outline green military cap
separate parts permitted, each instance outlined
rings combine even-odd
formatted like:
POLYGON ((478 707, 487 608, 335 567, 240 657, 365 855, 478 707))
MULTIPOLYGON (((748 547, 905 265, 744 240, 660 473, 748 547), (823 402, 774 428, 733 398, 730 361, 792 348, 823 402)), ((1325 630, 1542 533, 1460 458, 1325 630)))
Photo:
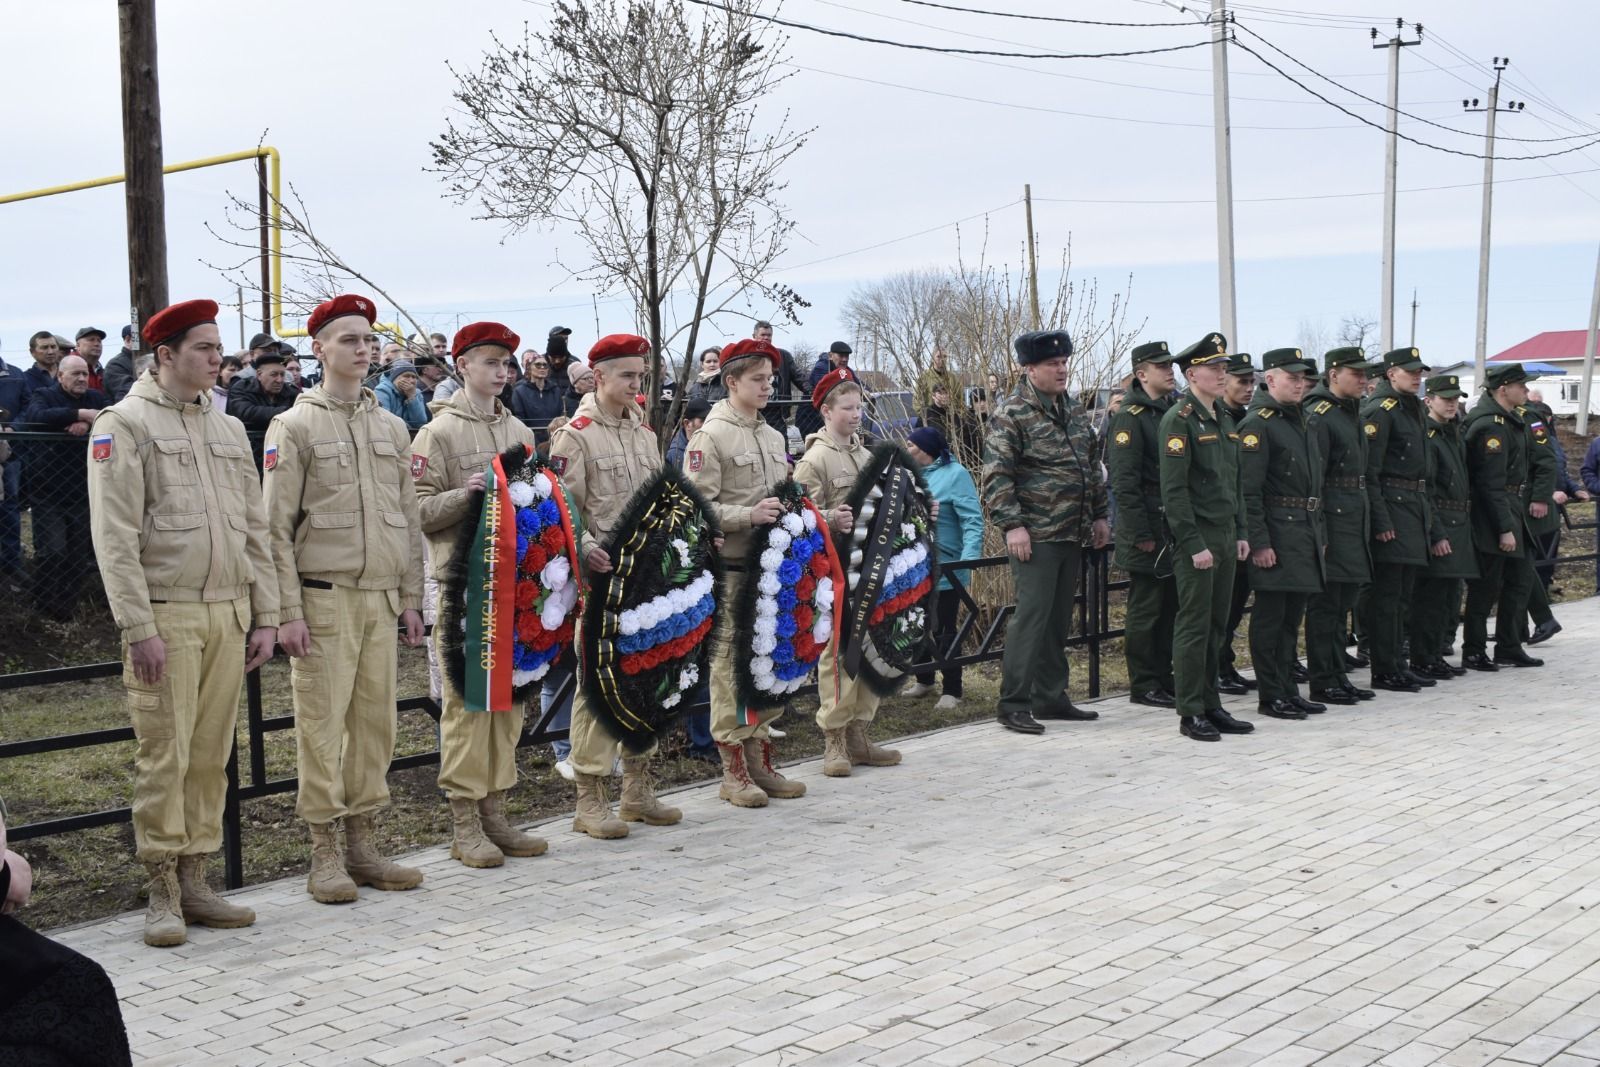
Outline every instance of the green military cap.
POLYGON ((1174 358, 1166 342, 1162 341, 1153 341, 1135 347, 1132 351, 1132 364, 1135 368, 1143 363, 1168 364, 1172 362, 1174 358))
POLYGON ((1385 370, 1395 368, 1413 371, 1424 371, 1429 369, 1421 358, 1419 350, 1413 347, 1393 349, 1383 355, 1383 366, 1385 370))
POLYGON ((1224 335, 1218 332, 1210 334, 1187 347, 1177 355, 1176 360, 1180 368, 1185 370, 1190 367, 1210 364, 1227 358, 1227 341, 1224 335))
POLYGON ((1369 371, 1378 369, 1382 364, 1367 360, 1363 348, 1357 346, 1334 348, 1324 354, 1328 371, 1338 368, 1354 369, 1369 371))
POLYGON ((1229 355, 1227 373, 1241 377, 1253 375, 1257 369, 1252 362, 1251 353, 1235 353, 1229 355))
POLYGON ((1301 350, 1297 348, 1281 348, 1268 351, 1262 358, 1262 365, 1264 370, 1278 369, 1298 373, 1304 372, 1312 369, 1312 365, 1307 363, 1304 359, 1301 350))
POLYGON ((1528 372, 1521 363, 1508 363, 1489 366, 1486 370, 1485 376, 1487 388, 1491 390, 1509 384, 1537 379, 1540 375, 1528 372))
POLYGON ((1319 372, 1315 358, 1308 356, 1302 356, 1302 361, 1306 364, 1307 368, 1305 373, 1312 377, 1319 376, 1319 372))
POLYGON ((1459 376, 1451 374, 1440 374, 1428 378, 1425 382, 1425 395, 1443 398, 1461 398, 1466 394, 1461 390, 1459 376))

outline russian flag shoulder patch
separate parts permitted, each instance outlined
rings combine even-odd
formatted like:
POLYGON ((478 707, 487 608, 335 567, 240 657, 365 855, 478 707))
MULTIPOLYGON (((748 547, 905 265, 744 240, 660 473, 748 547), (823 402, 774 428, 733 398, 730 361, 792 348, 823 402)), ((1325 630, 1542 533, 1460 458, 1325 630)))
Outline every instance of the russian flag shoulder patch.
POLYGON ((91 437, 91 457, 96 462, 104 462, 111 459, 113 451, 113 434, 96 434, 91 437))

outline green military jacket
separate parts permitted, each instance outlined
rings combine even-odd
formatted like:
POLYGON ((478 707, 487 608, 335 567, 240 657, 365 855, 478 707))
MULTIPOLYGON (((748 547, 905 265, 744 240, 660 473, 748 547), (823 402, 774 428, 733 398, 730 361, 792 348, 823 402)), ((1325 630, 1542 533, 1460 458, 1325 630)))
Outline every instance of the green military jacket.
POLYGON ((1214 540, 1219 529, 1232 541, 1245 539, 1243 511, 1239 496, 1238 453, 1234 423, 1218 400, 1215 413, 1209 412, 1190 395, 1177 400, 1162 418, 1160 428, 1162 447, 1160 463, 1161 497, 1170 531, 1179 551, 1192 556, 1208 548, 1207 533, 1214 540))
POLYGON ((1321 507, 1324 462, 1313 435, 1308 430, 1301 404, 1282 405, 1263 390, 1255 395, 1246 418, 1239 424, 1240 486, 1246 520, 1246 531, 1252 552, 1270 547, 1277 555, 1276 565, 1265 569, 1250 562, 1248 571, 1251 587, 1258 591, 1313 593, 1323 590, 1325 573, 1323 557, 1326 535, 1321 507))
POLYGON ((1479 576, 1470 519, 1471 486, 1468 478, 1461 424, 1457 421, 1439 423, 1430 417, 1427 432, 1428 447, 1431 454, 1433 475, 1430 485, 1433 523, 1429 544, 1449 540, 1452 552, 1445 556, 1429 555, 1428 576, 1438 578, 1474 578, 1479 576))
POLYGON ((1355 398, 1338 398, 1324 385, 1309 391, 1301 403, 1324 463, 1323 512, 1327 538, 1325 561, 1326 581, 1361 584, 1369 581, 1372 575, 1370 548, 1370 503, 1366 489, 1368 447, 1360 416, 1360 401, 1355 398))
POLYGON ((989 420, 984 443, 984 492, 991 521, 1005 531, 1024 526, 1033 540, 1091 542, 1092 522, 1108 518, 1108 499, 1092 424, 1085 410, 1061 397, 1049 401, 1024 379, 1013 394, 1004 399, 989 420))
POLYGON ((1111 486, 1118 508, 1115 536, 1115 562, 1126 571, 1153 572, 1165 535, 1160 483, 1161 418, 1172 405, 1172 397, 1152 399, 1137 381, 1131 385, 1121 408, 1110 423, 1107 456, 1111 486), (1155 542, 1155 548, 1149 552, 1140 551, 1135 544, 1146 541, 1155 542))
POLYGON ((1492 395, 1486 392, 1466 416, 1464 430, 1468 474, 1472 492, 1471 517, 1473 540, 1479 552, 1514 556, 1523 554, 1528 548, 1528 505, 1531 499, 1529 436, 1519 415, 1502 409, 1492 395), (1516 545, 1511 552, 1502 552, 1498 543, 1499 535, 1510 532, 1516 536, 1516 545))
POLYGON ((1431 523, 1428 493, 1428 455, 1423 405, 1417 395, 1401 393, 1385 381, 1361 407, 1363 429, 1369 444, 1365 486, 1371 506, 1372 554, 1376 561, 1422 566, 1428 563, 1427 537, 1431 523), (1376 535, 1391 529, 1397 535, 1390 541, 1376 541, 1376 535))
POLYGON ((1561 526, 1560 510, 1553 501, 1554 494, 1560 484, 1557 456, 1549 444, 1554 430, 1545 423, 1540 410, 1522 404, 1515 410, 1525 427, 1529 441, 1530 489, 1530 502, 1544 502, 1548 507, 1544 518, 1528 517, 1526 521, 1531 536, 1543 536, 1556 532, 1561 526))

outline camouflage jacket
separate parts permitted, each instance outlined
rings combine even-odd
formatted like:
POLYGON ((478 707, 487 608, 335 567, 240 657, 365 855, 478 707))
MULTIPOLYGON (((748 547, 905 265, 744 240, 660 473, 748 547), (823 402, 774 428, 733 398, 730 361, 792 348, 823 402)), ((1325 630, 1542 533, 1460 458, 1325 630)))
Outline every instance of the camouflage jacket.
POLYGON ((984 494, 990 521, 1005 531, 1024 526, 1033 540, 1090 542, 1092 522, 1108 518, 1108 499, 1093 428, 1086 410, 1059 397, 1049 401, 1024 380, 1013 394, 1004 399, 989 420, 984 445, 984 494))

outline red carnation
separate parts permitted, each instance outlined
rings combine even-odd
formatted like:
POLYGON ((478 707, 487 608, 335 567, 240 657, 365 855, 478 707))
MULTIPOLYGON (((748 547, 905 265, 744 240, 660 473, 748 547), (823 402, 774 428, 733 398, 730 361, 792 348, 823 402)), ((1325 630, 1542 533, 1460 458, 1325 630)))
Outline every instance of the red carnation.
POLYGON ((516 625, 517 638, 525 645, 534 646, 542 631, 542 626, 537 613, 529 612, 519 615, 516 625))
POLYGON ((807 573, 796 583, 795 592, 798 600, 803 603, 811 600, 815 593, 817 582, 813 576, 807 573))
POLYGON ((533 540, 530 545, 522 560, 522 568, 524 572, 531 575, 540 573, 549 561, 549 554, 538 540, 533 540))
POLYGON ((793 610, 793 616, 798 632, 807 632, 811 629, 814 619, 813 609, 805 603, 801 603, 793 610))
POLYGON ((794 649, 796 658, 803 662, 808 662, 816 658, 819 646, 810 633, 806 632, 796 637, 793 642, 794 649))
POLYGON ((828 576, 830 569, 829 561, 825 553, 818 553, 812 556, 810 564, 810 571, 812 575, 819 579, 828 576))
POLYGON ((529 612, 534 607, 540 592, 539 586, 534 581, 518 581, 516 585, 516 609, 520 612, 529 612))
POLYGON ((544 530, 539 539, 540 543, 552 557, 561 554, 565 546, 565 538, 561 525, 551 525, 544 530))

